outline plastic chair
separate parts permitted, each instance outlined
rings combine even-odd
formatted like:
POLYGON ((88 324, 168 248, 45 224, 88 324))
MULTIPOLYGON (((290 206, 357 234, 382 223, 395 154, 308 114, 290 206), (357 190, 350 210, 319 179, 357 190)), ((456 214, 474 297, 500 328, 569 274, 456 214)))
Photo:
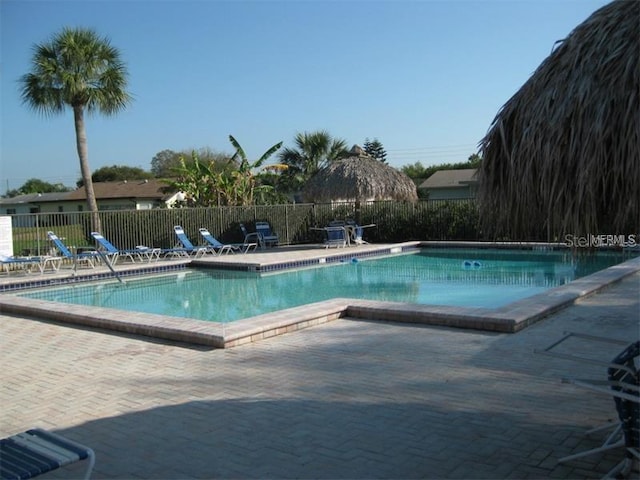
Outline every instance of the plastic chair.
POLYGON ((95 455, 92 449, 61 436, 42 429, 37 428, 0 440, 0 478, 4 480, 15 479, 29 479, 70 464, 84 460, 88 461, 85 479, 89 479, 95 463, 95 455))

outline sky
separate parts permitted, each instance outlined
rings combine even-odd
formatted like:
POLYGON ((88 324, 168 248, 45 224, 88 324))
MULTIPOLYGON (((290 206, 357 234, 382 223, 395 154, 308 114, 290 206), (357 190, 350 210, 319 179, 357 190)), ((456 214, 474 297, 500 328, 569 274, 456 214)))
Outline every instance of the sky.
POLYGON ((609 2, 598 0, 268 0, 257 1, 229 0, 0 0, 0 193, 18 188, 31 178, 73 186, 80 177, 72 111, 48 118, 26 107, 20 97, 20 77, 30 71, 34 45, 46 42, 64 27, 92 28, 119 50, 128 70, 128 90, 135 101, 116 116, 91 115, 86 118, 89 158, 92 170, 111 165, 125 165, 150 170, 153 157, 164 149, 179 151, 206 148, 221 152, 234 153, 227 136, 233 135, 251 159, 257 159, 276 142, 293 148, 296 133, 325 130, 350 146, 378 138, 387 152, 387 162, 398 169, 419 162, 424 166, 462 162, 475 152, 501 107, 518 91, 555 46, 592 13, 609 2))

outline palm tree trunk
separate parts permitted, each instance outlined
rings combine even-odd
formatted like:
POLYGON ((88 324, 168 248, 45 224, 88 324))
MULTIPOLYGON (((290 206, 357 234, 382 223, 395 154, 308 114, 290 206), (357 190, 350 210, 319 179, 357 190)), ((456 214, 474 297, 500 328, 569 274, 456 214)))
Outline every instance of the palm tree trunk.
POLYGON ((91 214, 92 231, 101 231, 101 225, 98 213, 98 208, 92 181, 91 172, 88 160, 87 138, 84 120, 84 110, 83 106, 73 105, 77 148, 80 163, 81 173, 85 189, 88 208, 91 214))

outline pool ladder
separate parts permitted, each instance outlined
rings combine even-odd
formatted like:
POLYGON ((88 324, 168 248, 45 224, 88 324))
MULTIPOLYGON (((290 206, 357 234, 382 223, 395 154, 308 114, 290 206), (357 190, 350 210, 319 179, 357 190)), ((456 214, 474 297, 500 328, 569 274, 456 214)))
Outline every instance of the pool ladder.
MULTIPOLYGON (((119 274, 113 267, 111 263, 112 262, 109 262, 107 258, 101 250, 96 250, 101 259, 108 267, 120 283, 124 284, 124 281, 119 274)), ((77 258, 78 257, 74 256, 74 276, 77 272, 77 258)))

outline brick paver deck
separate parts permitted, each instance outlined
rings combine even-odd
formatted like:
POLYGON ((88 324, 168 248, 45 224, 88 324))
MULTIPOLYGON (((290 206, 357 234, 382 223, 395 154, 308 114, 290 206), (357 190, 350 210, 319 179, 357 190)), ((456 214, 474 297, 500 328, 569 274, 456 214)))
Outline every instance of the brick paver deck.
MULTIPOLYGON (((557 458, 597 445, 599 439, 580 436, 586 429, 617 418, 612 398, 559 382, 562 376, 604 379, 604 369, 534 353, 534 349, 544 348, 568 330, 631 340, 639 338, 640 274, 635 275, 516 334, 500 334, 439 327, 345 319, 228 350, 212 349, 168 343, 4 315, 0 317, 0 434, 4 437, 34 426, 50 429, 92 447, 98 456, 93 478, 350 478, 600 478, 622 457, 621 449, 558 466, 557 458)), ((570 348, 609 361, 620 348, 600 343, 589 349, 577 344, 570 348)), ((56 474, 63 479, 83 470, 72 466, 56 474)))

